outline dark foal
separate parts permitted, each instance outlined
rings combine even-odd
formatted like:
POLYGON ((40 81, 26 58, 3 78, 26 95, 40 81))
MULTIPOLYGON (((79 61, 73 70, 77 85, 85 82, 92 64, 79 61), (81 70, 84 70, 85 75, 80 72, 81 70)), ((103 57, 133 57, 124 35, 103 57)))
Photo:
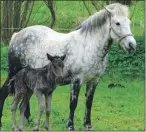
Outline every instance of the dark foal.
POLYGON ((29 100, 33 93, 35 93, 38 99, 39 109, 38 115, 35 128, 33 129, 35 130, 39 130, 40 119, 44 109, 44 104, 42 95, 46 96, 45 97, 46 109, 46 122, 45 127, 48 131, 49 129, 49 118, 51 106, 51 103, 52 93, 56 87, 56 84, 60 82, 62 80, 63 76, 63 68, 64 66, 63 61, 65 57, 65 56, 60 57, 56 56, 54 56, 54 57, 48 54, 47 53, 47 57, 51 62, 47 65, 42 68, 33 69, 28 67, 24 68, 21 70, 11 79, 9 84, 11 89, 11 84, 13 81, 15 89, 15 94, 11 109, 12 113, 12 122, 13 122, 12 126, 13 130, 17 130, 16 125, 16 112, 17 106, 21 99, 22 99, 21 105, 20 108, 20 126, 19 130, 23 130, 24 128, 24 112, 29 101, 29 100))

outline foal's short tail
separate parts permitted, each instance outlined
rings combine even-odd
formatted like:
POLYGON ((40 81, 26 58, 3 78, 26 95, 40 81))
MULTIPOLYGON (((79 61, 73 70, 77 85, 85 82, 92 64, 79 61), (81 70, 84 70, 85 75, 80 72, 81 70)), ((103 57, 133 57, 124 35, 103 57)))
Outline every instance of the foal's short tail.
POLYGON ((8 89, 10 95, 11 95, 15 94, 15 90, 14 86, 15 76, 13 77, 10 79, 9 78, 8 89))

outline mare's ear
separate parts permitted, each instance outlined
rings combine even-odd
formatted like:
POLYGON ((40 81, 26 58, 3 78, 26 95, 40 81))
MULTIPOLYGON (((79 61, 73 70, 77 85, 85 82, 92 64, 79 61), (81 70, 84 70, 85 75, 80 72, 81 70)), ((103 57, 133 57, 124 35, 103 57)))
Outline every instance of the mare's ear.
POLYGON ((112 10, 106 6, 104 6, 104 8, 107 12, 109 15, 114 16, 114 14, 113 10, 112 10))
POLYGON ((47 53, 47 56, 48 60, 53 61, 54 57, 47 53))
POLYGON ((62 56, 61 57, 62 62, 65 58, 66 56, 66 54, 62 56))

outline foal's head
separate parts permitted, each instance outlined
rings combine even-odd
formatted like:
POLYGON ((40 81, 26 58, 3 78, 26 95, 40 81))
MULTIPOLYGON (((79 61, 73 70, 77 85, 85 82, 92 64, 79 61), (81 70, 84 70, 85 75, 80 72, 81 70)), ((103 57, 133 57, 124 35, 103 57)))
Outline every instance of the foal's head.
POLYGON ((51 56, 51 55, 47 53, 47 57, 49 61, 50 59, 51 63, 51 67, 53 67, 51 69, 54 74, 55 74, 55 78, 57 82, 60 82, 63 78, 63 69, 64 65, 63 62, 65 58, 66 55, 62 56, 58 57, 60 56, 51 56))

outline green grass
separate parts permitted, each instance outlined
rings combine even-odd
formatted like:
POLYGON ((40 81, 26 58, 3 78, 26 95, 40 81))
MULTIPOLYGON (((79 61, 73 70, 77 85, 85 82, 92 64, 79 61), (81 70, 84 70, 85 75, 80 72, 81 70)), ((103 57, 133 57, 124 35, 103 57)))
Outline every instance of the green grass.
MULTIPOLYGON (((112 75, 106 73, 102 77, 98 87, 95 94, 92 110, 92 121, 94 130, 144 130, 144 80, 140 76, 135 79, 130 79, 129 76, 121 78, 121 73, 113 72, 112 75), (114 82, 119 83, 125 86, 125 88, 119 88, 117 87, 112 89, 106 88, 110 81, 114 82)), ((69 100, 70 86, 63 86, 61 87, 57 87, 53 95, 52 106, 52 110, 50 120, 50 128, 53 130, 67 130, 66 123, 68 118, 69 110, 69 100)), ((83 126, 83 121, 85 110, 85 95, 84 97, 85 89, 85 85, 82 86, 80 94, 78 106, 76 110, 75 117, 75 126, 76 130, 85 130, 83 126)), ((12 122, 11 117, 10 106, 11 108, 12 97, 8 97, 5 103, 2 121, 3 125, 2 130, 11 130, 12 122)), ((27 130, 33 130, 34 125, 37 115, 37 111, 38 107, 37 100, 34 95, 31 99, 31 117, 33 120, 33 122, 29 124, 25 121, 25 125, 27 130)), ((1 61, 3 64, 3 69, 1 72, 1 87, 4 82, 7 76, 6 66, 7 64, 7 47, 3 47, 1 51, 2 56, 1 61)), ((45 114, 43 114, 41 121, 41 130, 45 130, 44 128, 45 118, 45 114)), ((19 120, 19 112, 17 112, 17 124, 19 120)), ((113 70, 115 71, 119 68, 118 68, 113 70)))
MULTIPOLYGON (((111 89, 107 87, 109 80, 108 76, 103 76, 103 77, 100 81, 95 93, 92 109, 92 115, 91 117, 94 130, 144 130, 144 80, 134 80, 136 81, 121 80, 121 84, 125 86, 125 88, 116 87, 111 89)), ((66 123, 68 118, 69 110, 69 99, 70 87, 68 86, 60 86, 55 90, 53 96, 51 113, 50 122, 50 129, 53 130, 67 130, 66 125, 66 123)), ((85 109, 85 95, 84 97, 85 89, 85 85, 83 85, 80 92, 78 104, 75 114, 75 122, 74 120, 76 130, 86 130, 83 126, 83 121, 85 109)), ((8 97, 6 100, 2 119, 3 125, 2 130, 11 130, 12 123, 11 116, 10 108, 12 99, 12 97, 8 97)), ((34 125, 37 115, 38 107, 37 100, 35 96, 32 96, 31 101, 31 118, 33 119, 32 123, 28 124, 25 120, 25 126, 26 130, 33 130, 34 125)), ((40 130, 46 130, 44 129, 45 119, 45 113, 44 113, 41 120, 40 130)), ((17 125, 19 121, 19 111, 17 111, 17 125)))

